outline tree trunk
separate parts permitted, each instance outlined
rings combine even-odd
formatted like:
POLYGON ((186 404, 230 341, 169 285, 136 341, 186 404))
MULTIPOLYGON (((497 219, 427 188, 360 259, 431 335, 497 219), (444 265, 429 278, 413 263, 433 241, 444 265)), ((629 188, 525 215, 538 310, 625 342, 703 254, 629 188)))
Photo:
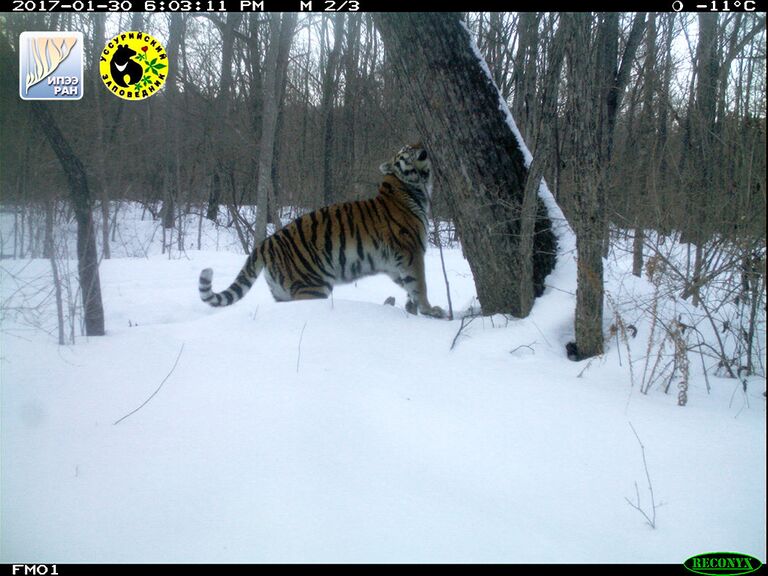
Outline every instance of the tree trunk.
MULTIPOLYGON (((177 75, 176 71, 169 69, 166 82, 166 99, 165 128, 170 140, 170 145, 165 151, 165 168, 163 190, 163 203, 161 213, 161 220, 165 238, 165 231, 175 227, 175 215, 179 184, 178 178, 177 159, 179 155, 179 122, 176 81, 177 75)), ((168 61, 177 66, 181 63, 179 56, 184 24, 179 13, 170 14, 169 40, 167 48, 168 61)), ((167 247, 170 251, 170 241, 167 247)))
MULTIPOLYGON (((104 97, 106 93, 101 85, 101 79, 94 75, 94 81, 92 86, 94 93, 96 132, 97 143, 96 150, 96 177, 97 187, 100 193, 102 224, 102 257, 107 260, 111 258, 110 241, 109 196, 106 178, 106 167, 105 160, 106 146, 105 129, 103 119, 105 115, 104 97)), ((94 54, 94 69, 98 69, 101 52, 105 39, 105 14, 96 12, 93 16, 94 28, 94 45, 98 47, 94 54)))
POLYGON ((50 261, 54 286, 54 292, 57 314, 58 341, 59 345, 65 345, 63 303, 60 276, 58 266, 53 233, 56 202, 54 198, 46 207, 46 232, 45 255, 50 261))
POLYGON ((280 154, 280 143, 284 129, 284 122, 285 98, 287 91, 288 68, 290 51, 298 19, 296 14, 284 14, 280 30, 279 49, 277 60, 276 81, 277 117, 276 122, 271 173, 272 181, 272 194, 269 199, 270 217, 276 231, 282 227, 281 216, 281 206, 279 180, 280 154))
POLYGON ((608 245, 608 220, 605 209, 606 191, 610 178, 614 128, 634 57, 645 27, 645 14, 635 14, 620 63, 618 61, 618 14, 600 14, 597 18, 587 13, 563 13, 559 24, 565 28, 568 37, 566 50, 567 72, 566 76, 567 96, 566 110, 568 133, 565 139, 569 159, 565 172, 572 184, 572 222, 577 238, 577 299, 575 324, 576 346, 575 358, 581 359, 601 354, 603 350, 603 266, 602 257, 608 245))
MULTIPOLYGON (((454 13, 381 13, 374 16, 396 75, 400 80, 405 99, 411 105, 415 124, 432 156, 436 178, 462 237, 462 245, 474 276, 477 292, 484 314, 505 313, 521 316, 527 312, 517 281, 521 267, 520 226, 525 182, 528 175, 520 145, 507 122, 508 111, 476 50, 467 30, 454 13)), ((534 267, 544 268, 544 277, 554 265, 554 254, 541 258, 541 250, 535 249, 534 267)), ((536 237, 536 244, 548 239, 552 247, 554 237, 547 223, 536 237)))
POLYGON ((605 28, 601 39, 594 40, 591 14, 563 14, 560 21, 568 37, 566 50, 567 72, 567 112, 569 128, 567 142, 570 157, 567 170, 573 189, 573 224, 577 239, 577 297, 575 319, 576 359, 588 358, 603 352, 603 277, 602 254, 603 236, 606 228, 604 174, 601 158, 604 152, 601 140, 601 127, 605 127, 608 87, 606 80, 608 72, 598 64, 607 62, 606 53, 600 49, 606 46, 605 28))
POLYGON ((520 260, 521 266, 519 278, 522 312, 526 316, 534 304, 534 297, 540 295, 543 290, 544 277, 541 266, 535 268, 534 263, 538 252, 547 251, 554 254, 557 246, 545 247, 541 242, 546 240, 547 231, 541 229, 541 223, 546 220, 546 212, 541 213, 543 205, 536 202, 544 174, 550 170, 555 142, 555 126, 557 119, 557 104, 564 49, 565 35, 559 28, 549 46, 547 66, 545 71, 540 95, 535 94, 535 85, 528 86, 534 92, 524 97, 527 104, 529 142, 535 142, 534 155, 525 184, 521 221, 520 260), (535 243, 537 235, 543 231, 545 235, 537 247, 535 243))
POLYGON ((524 12, 519 14, 518 33, 518 46, 515 61, 514 80, 514 98, 511 110, 523 136, 529 144, 533 141, 531 137, 532 128, 535 121, 534 101, 536 93, 536 67, 538 51, 540 43, 538 29, 539 29, 541 14, 524 12))
POLYGON ((70 190, 70 197, 73 207, 77 224, 77 239, 78 269, 84 314, 86 336, 100 336, 105 334, 104 323, 104 315, 100 288, 99 267, 95 238, 95 228, 91 211, 91 199, 85 171, 82 164, 61 132, 46 103, 42 102, 30 102, 32 116, 54 151, 66 175, 70 190))
POLYGON ((331 17, 334 29, 334 45, 329 54, 323 77, 322 92, 323 146, 322 196, 325 206, 336 200, 337 193, 334 189, 334 176, 333 172, 335 155, 334 120, 333 116, 337 70, 339 64, 341 47, 343 42, 344 24, 344 13, 339 13, 331 17))
POLYGON ((358 79, 360 75, 358 69, 358 62, 360 47, 360 34, 362 18, 358 17, 349 17, 346 33, 346 50, 344 56, 344 80, 342 128, 341 141, 341 159, 348 167, 353 181, 357 179, 357 171, 355 141, 356 126, 355 121, 358 98, 358 79))
POLYGON ((278 99, 284 92, 284 87, 288 52, 297 18, 295 13, 286 13, 281 17, 279 13, 271 13, 270 18, 270 42, 264 66, 262 127, 259 150, 259 163, 257 187, 257 212, 254 233, 256 246, 265 239, 267 222, 269 212, 268 207, 270 197, 274 197, 272 176, 278 108, 278 99))
MULTIPOLYGON (((235 32, 242 19, 242 14, 229 12, 222 30, 222 43, 221 70, 219 86, 219 93, 214 103, 216 121, 225 126, 229 120, 230 95, 232 80, 232 64, 234 49, 235 32)), ((212 144, 214 151, 213 171, 219 176, 220 181, 227 179, 227 174, 232 172, 224 156, 223 145, 227 141, 223 138, 216 138, 220 133, 216 133, 212 144)), ((214 222, 218 213, 218 208, 222 201, 219 187, 214 186, 209 197, 206 217, 214 222)))
POLYGON ((654 132, 655 124, 653 120, 653 103, 656 90, 656 77, 654 69, 656 61, 656 17, 652 12, 648 17, 646 40, 646 49, 644 66, 643 108, 640 121, 639 140, 640 147, 638 151, 640 171, 639 186, 634 204, 635 225, 633 243, 633 264, 632 273, 637 277, 641 277, 643 268, 643 251, 645 238, 644 227, 647 221, 648 203, 650 188, 655 187, 656 180, 656 136, 654 132))
POLYGON ((713 163, 714 137, 716 130, 717 79, 719 62, 717 54, 717 14, 698 14, 699 38, 697 48, 697 76, 696 93, 691 121, 692 137, 689 143, 691 155, 692 184, 689 190, 689 213, 692 218, 690 225, 691 239, 696 245, 694 269, 694 274, 690 284, 693 305, 697 306, 699 302, 700 280, 703 274, 704 251, 703 246, 710 234, 709 223, 709 208, 714 176, 713 163))

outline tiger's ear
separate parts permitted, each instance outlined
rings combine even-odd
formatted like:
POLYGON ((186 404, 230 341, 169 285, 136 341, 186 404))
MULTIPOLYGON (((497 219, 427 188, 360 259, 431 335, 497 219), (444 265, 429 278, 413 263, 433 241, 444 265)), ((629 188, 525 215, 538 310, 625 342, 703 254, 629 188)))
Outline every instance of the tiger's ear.
POLYGON ((389 162, 385 162, 385 163, 380 164, 379 169, 382 174, 394 174, 394 169, 391 163, 389 162))

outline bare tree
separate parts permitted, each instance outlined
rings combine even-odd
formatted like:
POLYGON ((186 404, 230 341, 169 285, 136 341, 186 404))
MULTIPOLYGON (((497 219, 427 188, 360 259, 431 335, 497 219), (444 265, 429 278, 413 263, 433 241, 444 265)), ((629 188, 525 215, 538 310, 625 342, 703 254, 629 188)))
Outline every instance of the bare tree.
MULTIPOLYGON (((109 223, 110 206, 108 187, 104 178, 106 174, 105 157, 106 139, 104 122, 105 110, 104 98, 106 94, 100 78, 93 73, 93 95, 95 106, 95 113, 97 148, 96 152, 97 156, 96 162, 97 168, 95 175, 95 179, 100 196, 102 223, 102 254, 104 259, 111 259, 109 233, 110 228, 109 223)), ((104 43, 105 38, 105 17, 104 13, 94 14, 93 44, 98 47, 94 52, 94 70, 98 70, 98 63, 101 56, 101 47, 104 43)))
POLYGON ((293 31, 297 18, 294 13, 284 13, 281 19, 280 13, 271 13, 270 18, 270 42, 265 63, 262 124, 259 152, 259 164, 257 188, 257 204, 258 208, 254 233, 256 245, 262 242, 266 236, 269 197, 274 194, 272 174, 278 111, 278 99, 284 91, 285 75, 285 67, 293 31), (282 66, 277 65, 282 62, 282 66))
POLYGON ((518 34, 518 47, 516 52, 513 76, 514 84, 512 111, 523 135, 529 141, 534 115, 532 109, 534 99, 536 95, 537 71, 537 61, 540 42, 539 38, 540 14, 531 12, 524 12, 519 15, 518 34))
MULTIPOLYGON (((177 95, 177 72, 169 68, 167 74, 165 96, 166 100, 165 129, 171 141, 169 146, 165 151, 165 166, 163 184, 163 202, 161 216, 163 234, 175 227, 175 217, 179 178, 178 168, 179 158, 179 125, 177 95)), ((179 63, 180 48, 183 42, 183 32, 184 24, 182 15, 174 12, 170 16, 169 39, 166 49, 169 63, 179 63)))
MULTIPOLYGON (((219 91, 214 103, 216 122, 226 124, 230 121, 232 76, 232 65, 234 52, 235 32, 242 19, 242 14, 231 12, 227 13, 226 22, 214 21, 221 30, 222 38, 222 46, 219 91)), ((222 144, 223 138, 216 138, 221 132, 213 131, 213 141, 209 145, 219 153, 215 153, 213 186, 208 200, 207 217, 215 221, 218 212, 218 208, 222 201, 222 190, 226 182, 233 191, 233 175, 232 160, 224 157, 222 144)))
POLYGON ((635 223, 633 245, 633 275, 640 277, 643 269, 644 223, 640 219, 651 187, 655 187, 656 179, 656 143, 655 124, 653 120, 654 97, 656 92, 656 81, 655 68, 657 56, 656 49, 656 17, 652 12, 648 17, 643 74, 643 104, 638 137, 639 145, 636 151, 639 161, 640 172, 639 177, 639 187, 635 201, 635 223))
POLYGON ((567 79, 566 146, 569 152, 568 168, 571 184, 572 223, 577 237, 577 254, 578 260, 576 313, 575 317, 576 357, 581 360, 603 352, 603 255, 607 242, 606 192, 613 148, 613 136, 616 120, 636 49, 641 40, 644 26, 644 14, 635 15, 622 58, 618 61, 618 14, 600 14, 594 20, 590 13, 561 14, 561 26, 566 27, 568 40, 566 44, 567 79))
MULTIPOLYGON (((525 186, 521 216, 521 253, 533 253, 538 216, 536 199, 544 175, 550 173, 554 159, 554 148, 556 144, 557 108, 560 81, 565 45, 565 28, 560 26, 548 46, 547 65, 543 75, 541 91, 528 95, 524 112, 527 118, 529 144, 532 148, 533 156, 525 186)), ((535 274, 543 272, 534 270, 532 259, 521 259, 521 266, 519 278, 521 301, 524 310, 533 306, 535 285, 543 283, 543 278, 537 278, 535 274)))
MULTIPOLYGON (((322 197, 326 205, 332 203, 335 199, 334 180, 333 176, 335 151, 334 150, 335 139, 334 134, 334 116, 333 118, 336 79, 338 72, 341 49, 344 35, 344 13, 339 13, 328 17, 333 24, 334 34, 334 43, 328 56, 323 75, 321 111, 323 122, 323 148, 322 197)), ((325 43, 325 38, 321 38, 321 42, 325 43)))

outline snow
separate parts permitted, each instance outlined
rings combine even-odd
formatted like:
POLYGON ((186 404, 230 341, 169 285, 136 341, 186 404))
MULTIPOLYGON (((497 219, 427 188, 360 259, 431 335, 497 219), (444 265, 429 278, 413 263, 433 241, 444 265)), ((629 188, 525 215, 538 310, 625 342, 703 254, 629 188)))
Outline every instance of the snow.
MULTIPOLYGON (((100 338, 78 338, 75 345, 59 346, 50 332, 56 313, 40 289, 50 285, 48 261, 1 261, 1 442, 1 562, 680 562, 705 551, 734 550, 766 560, 765 404, 759 379, 743 395, 738 381, 710 376, 711 393, 693 362, 688 407, 677 407, 675 388, 667 395, 658 386, 641 395, 629 376, 626 349, 610 340, 607 354, 588 363, 565 360, 564 344, 571 339, 575 284, 571 276, 555 274, 528 319, 489 317, 471 320, 450 348, 461 323, 406 314, 404 292, 383 275, 336 288, 332 300, 274 303, 262 277, 242 301, 226 309, 211 309, 197 298, 197 274, 212 265, 218 291, 235 276, 244 260, 232 230, 204 227, 203 250, 159 255, 157 223, 139 219, 138 209, 120 209, 120 239, 100 268, 108 335, 100 338), (624 499, 635 499, 635 481, 645 510, 650 504, 641 452, 628 423, 632 423, 644 443, 657 507, 655 530, 624 499), (40 299, 36 328, 18 305, 34 305, 40 299), (146 401, 167 377, 157 394, 137 412, 114 424, 146 401), (397 308, 381 305, 388 295, 397 296, 397 308)), ((468 265, 457 247, 444 250, 454 306, 466 310, 476 295, 468 265)), ((448 308, 438 253, 433 247, 426 256, 431 304, 448 308)), ((631 267, 631 256, 611 259, 608 290, 619 294, 619 281, 631 267)), ((640 370, 648 326, 634 317, 640 333, 629 345, 640 370)), ((3 219, 0 230, 8 239, 8 219, 3 219)))

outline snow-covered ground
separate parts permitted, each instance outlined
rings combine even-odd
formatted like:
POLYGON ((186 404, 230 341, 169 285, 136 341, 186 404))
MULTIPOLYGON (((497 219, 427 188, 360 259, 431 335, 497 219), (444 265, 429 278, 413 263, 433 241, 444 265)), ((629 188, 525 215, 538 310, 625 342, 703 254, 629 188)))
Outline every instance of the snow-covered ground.
MULTIPOLYGON (((48 261, 0 261, 2 444, 0 562, 679 562, 706 551, 739 551, 766 560, 766 445, 764 380, 754 379, 745 395, 739 382, 709 375, 709 393, 698 362, 691 361, 687 407, 678 407, 676 382, 666 395, 659 384, 643 395, 639 390, 649 327, 623 296, 614 298, 639 331, 636 339, 610 338, 605 356, 578 364, 565 359, 564 346, 572 338, 575 282, 573 254, 565 254, 528 319, 475 318, 455 338, 461 323, 408 315, 403 309, 405 293, 383 275, 338 288, 328 301, 275 303, 262 277, 243 301, 227 309, 212 309, 199 301, 196 278, 203 267, 213 266, 217 291, 227 286, 244 261, 233 231, 203 227, 203 250, 159 255, 157 225, 128 208, 122 217, 112 260, 101 262, 101 278, 108 336, 57 345, 48 261), (629 423, 642 439, 657 509, 655 530, 625 500, 640 497, 640 507, 652 514, 642 451, 629 423), (391 294, 398 298, 395 308, 381 304, 391 294), (155 393, 139 411, 115 424, 155 393)), ((444 250, 454 308, 468 310, 475 293, 470 270, 459 249, 444 250)), ((645 280, 626 280, 632 257, 611 258, 607 289, 614 295, 653 289, 645 280)), ((438 250, 431 248, 426 259, 431 304, 448 307, 438 250)), ((194 241, 196 223, 190 223, 188 245, 194 241)), ((0 229, 8 237, 7 217, 0 229)))

